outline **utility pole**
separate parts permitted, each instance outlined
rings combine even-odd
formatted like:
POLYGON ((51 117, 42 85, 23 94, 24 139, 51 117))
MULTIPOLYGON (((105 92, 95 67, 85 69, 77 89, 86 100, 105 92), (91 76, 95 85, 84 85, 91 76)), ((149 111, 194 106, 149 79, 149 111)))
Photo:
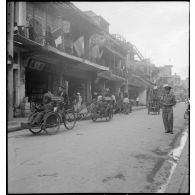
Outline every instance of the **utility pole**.
POLYGON ((7 25, 7 47, 8 51, 7 52, 7 102, 7 112, 8 120, 12 119, 13 117, 13 44, 14 40, 13 36, 14 28, 14 2, 8 2, 7 5, 7 25))

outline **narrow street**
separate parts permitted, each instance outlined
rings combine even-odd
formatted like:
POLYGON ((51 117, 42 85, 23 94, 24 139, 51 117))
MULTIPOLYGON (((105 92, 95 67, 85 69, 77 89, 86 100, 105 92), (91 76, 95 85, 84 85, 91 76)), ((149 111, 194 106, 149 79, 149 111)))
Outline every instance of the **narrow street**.
MULTIPOLYGON (((62 192, 66 193, 81 192, 122 192, 127 193, 140 192, 155 192, 166 178, 162 178, 163 181, 155 182, 155 177, 166 159, 171 149, 178 146, 180 136, 184 128, 184 121, 183 117, 186 106, 185 103, 178 103, 174 109, 174 134, 165 134, 161 115, 147 115, 147 109, 136 111, 128 115, 118 114, 113 117, 112 121, 108 122, 99 121, 93 123, 91 120, 78 122, 73 130, 67 131, 62 125, 59 134, 51 136, 46 135, 44 132, 40 135, 34 136, 27 130, 9 133, 8 136, 8 193, 57 193, 62 192)), ((166 169, 167 173, 163 175, 169 175, 170 169, 166 169)))

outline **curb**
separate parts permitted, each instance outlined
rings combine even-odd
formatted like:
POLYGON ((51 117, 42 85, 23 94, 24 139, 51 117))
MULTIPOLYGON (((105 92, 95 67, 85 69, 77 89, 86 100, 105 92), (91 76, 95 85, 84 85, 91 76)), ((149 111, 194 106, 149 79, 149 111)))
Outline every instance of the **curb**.
MULTIPOLYGON (((20 124, 16 126, 13 126, 11 127, 10 125, 10 128, 8 124, 7 133, 9 133, 17 131, 23 130, 25 129, 21 127, 20 124)), ((139 108, 138 106, 138 108, 136 107, 131 109, 133 110, 131 111, 143 110, 141 109, 145 109, 148 107, 143 107, 139 108)), ((77 122, 86 120, 90 120, 92 118, 88 116, 89 117, 84 118, 81 120, 77 120, 77 122)))
MULTIPOLYGON (((182 136, 179 141, 180 143, 181 144, 177 147, 171 150, 169 154, 168 155, 168 159, 166 159, 161 169, 157 175, 158 178, 155 179, 158 180, 158 189, 154 192, 157 193, 166 193, 166 191, 171 181, 173 175, 182 155, 182 153, 186 145, 187 140, 189 135, 188 134, 189 127, 185 125, 184 130, 182 133, 182 136), (167 169, 168 170, 169 168, 170 172, 166 175, 166 174, 163 175, 164 172, 165 174, 167 169), (164 180, 163 181, 161 184, 160 180, 164 180)), ((179 192, 174 192, 177 193, 179 192)))

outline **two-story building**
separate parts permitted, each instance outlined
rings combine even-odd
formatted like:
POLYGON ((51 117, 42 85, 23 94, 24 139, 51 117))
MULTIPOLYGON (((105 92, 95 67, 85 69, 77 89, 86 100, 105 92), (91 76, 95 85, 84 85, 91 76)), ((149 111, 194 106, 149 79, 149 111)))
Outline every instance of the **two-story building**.
MULTIPOLYGON (((108 67, 98 64, 90 60, 90 37, 100 31, 97 25, 85 14, 78 9, 71 3, 64 3, 50 2, 46 3, 42 2, 14 2, 14 37, 13 60, 13 97, 12 95, 13 102, 12 109, 18 107, 25 97, 29 97, 29 101, 34 100, 41 100, 45 90, 50 90, 54 95, 59 85, 66 85, 70 98, 76 93, 79 91, 84 102, 90 101, 92 84, 96 78, 99 72, 109 70, 108 67)), ((7 79, 11 81, 11 77, 7 79)))
POLYGON ((90 54, 91 60, 107 67, 109 67, 109 70, 107 71, 102 72, 98 73, 98 76, 94 84, 94 85, 93 89, 96 91, 100 91, 106 88, 111 88, 109 89, 114 93, 125 92, 125 89, 127 92, 126 81, 126 63, 125 61, 127 53, 127 49, 124 41, 121 41, 119 37, 110 34, 109 31, 109 23, 101 16, 96 15, 93 11, 89 11, 84 12, 98 25, 101 30, 97 33, 92 35, 90 41, 91 45, 90 54))
POLYGON ((146 105, 148 100, 150 90, 155 84, 152 75, 152 73, 155 67, 150 61, 149 59, 145 59, 141 53, 136 47, 136 46, 130 43, 128 43, 129 47, 128 53, 126 61, 127 66, 128 70, 128 91, 130 98, 135 100, 138 96, 140 103, 141 104, 146 105))
POLYGON ((14 33, 13 38, 13 74, 8 77, 9 83, 12 83, 13 87, 10 86, 10 100, 14 100, 9 109, 16 111, 25 97, 30 101, 41 101, 44 91, 48 90, 55 94, 59 85, 65 85, 69 96, 71 97, 78 91, 81 95, 84 103, 90 101, 92 92, 96 90, 103 90, 108 87, 114 92, 127 91, 126 72, 126 65, 125 61, 127 53, 126 45, 117 37, 109 34, 109 23, 102 17, 95 14, 84 13, 71 3, 57 2, 13 2, 13 23, 12 25, 14 33))

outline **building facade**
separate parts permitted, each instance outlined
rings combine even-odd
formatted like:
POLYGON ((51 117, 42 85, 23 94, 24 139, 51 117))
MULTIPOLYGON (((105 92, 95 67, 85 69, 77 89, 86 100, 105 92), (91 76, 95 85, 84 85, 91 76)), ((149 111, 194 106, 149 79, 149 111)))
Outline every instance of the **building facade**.
POLYGON ((94 22, 91 17, 81 11, 71 3, 64 3, 50 2, 46 3, 40 2, 13 2, 12 7, 12 19, 10 18, 12 30, 8 31, 13 35, 8 37, 8 44, 11 43, 13 47, 12 52, 9 48, 9 54, 13 59, 11 74, 8 71, 8 102, 9 106, 8 111, 10 114, 9 120, 20 111, 20 106, 24 99, 30 101, 41 101, 44 92, 48 90, 55 94, 59 85, 65 85, 70 99, 78 91, 81 95, 84 103, 90 102, 93 91, 97 90, 101 91, 108 87, 112 90, 113 93, 127 90, 126 75, 126 65, 125 61, 127 52, 122 42, 109 34, 109 30, 108 23, 101 17, 100 23, 94 22))

